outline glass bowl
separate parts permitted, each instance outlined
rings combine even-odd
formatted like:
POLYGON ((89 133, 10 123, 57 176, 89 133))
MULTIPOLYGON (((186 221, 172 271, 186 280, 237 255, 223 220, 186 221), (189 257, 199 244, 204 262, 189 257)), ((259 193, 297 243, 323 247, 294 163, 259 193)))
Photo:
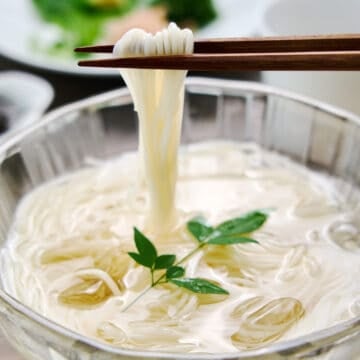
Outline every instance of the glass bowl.
MULTIPOLYGON (((283 154, 304 165, 336 176, 342 192, 357 213, 359 200, 356 191, 360 182, 360 118, 352 114, 323 103, 259 84, 224 80, 188 78, 186 89, 182 142, 187 143, 216 138, 255 142, 266 148, 283 154)), ((89 165, 91 159, 104 159, 137 147, 137 122, 129 92, 124 88, 68 105, 46 115, 37 123, 15 132, 0 144, 0 237, 4 244, 17 205, 22 196, 37 186, 67 172, 89 165)), ((159 359, 185 360, 204 359, 305 359, 348 360, 359 359, 360 349, 360 317, 321 331, 289 341, 276 343, 260 349, 245 352, 210 355, 206 354, 176 354, 129 350, 109 346, 66 329, 36 313, 6 293, 0 283, 0 325, 10 343, 27 359, 66 360, 159 359)), ((358 237, 353 244, 359 251, 360 247, 358 237)))

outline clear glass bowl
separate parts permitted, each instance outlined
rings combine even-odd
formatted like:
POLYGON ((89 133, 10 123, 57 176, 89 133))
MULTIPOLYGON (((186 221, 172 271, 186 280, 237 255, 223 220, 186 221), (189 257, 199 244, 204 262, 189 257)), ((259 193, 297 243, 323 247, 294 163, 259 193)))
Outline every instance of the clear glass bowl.
MULTIPOLYGON (((358 211, 356 191, 360 181, 360 119, 354 115, 331 106, 299 96, 258 84, 245 82, 190 78, 187 82, 182 142, 186 143, 215 138, 257 142, 265 148, 280 152, 305 165, 337 176, 343 193, 354 207, 354 211, 358 211)), ((65 106, 47 115, 37 123, 14 133, 0 144, 0 232, 1 242, 5 241, 15 208, 22 196, 38 185, 64 173, 86 166, 90 158, 107 158, 137 147, 137 121, 127 89, 121 89, 65 106)), ((125 350, 106 345, 68 330, 37 314, 13 298, 0 287, 0 325, 9 341, 26 359, 67 360, 160 359, 322 359, 351 360, 360 358, 360 317, 325 330, 290 341, 270 345, 258 350, 217 355, 175 354, 125 350)), ((354 238, 355 246, 360 249, 359 238, 354 238)))

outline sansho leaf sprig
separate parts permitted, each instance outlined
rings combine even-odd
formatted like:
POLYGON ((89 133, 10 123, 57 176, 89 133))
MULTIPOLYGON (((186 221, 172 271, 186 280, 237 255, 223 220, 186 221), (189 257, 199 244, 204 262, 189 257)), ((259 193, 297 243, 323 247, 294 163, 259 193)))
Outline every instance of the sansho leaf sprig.
POLYGON ((193 236, 197 240, 198 244, 195 248, 180 260, 176 262, 176 255, 172 254, 165 254, 159 255, 155 246, 145 235, 136 228, 134 228, 134 239, 136 248, 138 252, 128 252, 129 256, 137 263, 149 269, 151 278, 151 283, 148 288, 136 297, 123 311, 128 309, 151 289, 157 285, 166 283, 170 283, 178 287, 184 288, 196 293, 207 294, 229 294, 228 291, 208 280, 200 278, 185 278, 185 268, 180 265, 188 260, 188 259, 202 248, 209 245, 227 245, 253 243, 259 243, 254 239, 249 237, 252 232, 258 229, 264 224, 268 217, 267 212, 262 210, 256 210, 226 221, 214 227, 208 225, 203 217, 196 217, 187 222, 187 229, 193 236), (166 270, 161 276, 155 279, 155 272, 159 270, 166 270))

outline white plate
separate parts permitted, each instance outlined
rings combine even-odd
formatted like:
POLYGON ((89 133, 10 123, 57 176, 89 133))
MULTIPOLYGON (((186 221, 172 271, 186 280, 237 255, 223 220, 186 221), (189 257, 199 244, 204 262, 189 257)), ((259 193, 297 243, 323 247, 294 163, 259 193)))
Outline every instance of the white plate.
MULTIPOLYGON (((77 67, 76 60, 63 60, 48 56, 42 53, 36 53, 29 45, 31 36, 35 34, 46 33, 50 30, 49 25, 45 24, 39 17, 32 5, 32 0, 0 0, 0 53, 6 57, 28 65, 48 70, 71 74, 104 76, 119 74, 114 70, 109 70, 77 67)), ((253 35, 258 21, 258 5, 264 0, 214 0, 219 15, 217 20, 196 34, 198 37, 217 37, 246 36, 253 35)), ((65 0, 48 0, 51 1, 67 1, 65 0)))
POLYGON ((40 118, 50 104, 54 96, 54 92, 52 86, 45 80, 37 76, 28 73, 17 71, 2 71, 0 74, 0 97, 3 103, 5 103, 8 111, 6 111, 8 120, 9 132, 32 123, 40 118))

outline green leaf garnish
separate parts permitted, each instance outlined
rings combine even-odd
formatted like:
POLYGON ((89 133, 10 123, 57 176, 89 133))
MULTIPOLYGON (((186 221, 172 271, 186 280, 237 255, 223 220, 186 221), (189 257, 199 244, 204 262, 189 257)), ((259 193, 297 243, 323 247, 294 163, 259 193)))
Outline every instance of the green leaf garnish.
POLYGON ((186 262, 189 258, 205 246, 214 245, 227 245, 253 243, 259 244, 255 239, 248 237, 250 233, 260 228, 268 218, 268 213, 261 210, 251 212, 247 213, 242 216, 223 222, 214 228, 206 224, 205 218, 199 217, 194 218, 187 222, 187 229, 194 237, 198 242, 198 246, 184 256, 181 260, 177 261, 175 254, 165 254, 158 256, 156 248, 150 240, 136 228, 134 228, 134 239, 136 247, 139 253, 129 252, 129 256, 139 264, 144 266, 150 269, 151 283, 148 288, 136 297, 123 311, 127 310, 131 306, 148 291, 159 284, 169 283, 196 293, 205 294, 229 294, 227 290, 222 288, 209 280, 198 278, 184 278, 185 272, 185 268, 179 265, 186 262), (161 276, 155 279, 154 273, 158 270, 163 270, 167 269, 161 276))
POLYGON ((230 236, 220 235, 215 237, 211 237, 207 242, 207 244, 220 245, 230 245, 237 244, 254 243, 258 244, 258 241, 255 240, 251 238, 240 236, 230 236))
POLYGON ((207 294, 229 294, 229 292, 213 283, 207 280, 199 278, 182 278, 180 279, 170 279, 169 282, 179 287, 185 288, 191 291, 196 293, 207 294))
POLYGON ((154 269, 167 269, 171 267, 174 263, 176 259, 176 256, 171 254, 164 254, 166 255, 161 255, 156 258, 155 262, 154 269))
POLYGON ((229 220, 222 223, 214 229, 219 232, 223 235, 246 234, 254 231, 261 227, 267 219, 268 215, 266 213, 259 211, 253 211, 246 214, 240 217, 229 220))
POLYGON ((195 217, 187 223, 187 228, 192 235, 200 242, 202 242, 213 232, 213 228, 207 225, 206 226, 205 219, 202 217, 195 217))
POLYGON ((169 268, 168 268, 166 272, 166 279, 173 279, 178 278, 184 276, 185 272, 185 270, 183 267, 177 266, 173 266, 169 268))
POLYGON ((148 267, 152 267, 155 263, 157 256, 157 252, 155 247, 149 239, 136 228, 134 228, 134 238, 136 247, 139 253, 139 254, 143 260, 143 262, 146 262, 148 267))
POLYGON ((150 262, 149 261, 146 257, 142 257, 142 255, 134 252, 128 252, 128 255, 137 263, 146 267, 151 268, 152 268, 153 264, 150 262))

